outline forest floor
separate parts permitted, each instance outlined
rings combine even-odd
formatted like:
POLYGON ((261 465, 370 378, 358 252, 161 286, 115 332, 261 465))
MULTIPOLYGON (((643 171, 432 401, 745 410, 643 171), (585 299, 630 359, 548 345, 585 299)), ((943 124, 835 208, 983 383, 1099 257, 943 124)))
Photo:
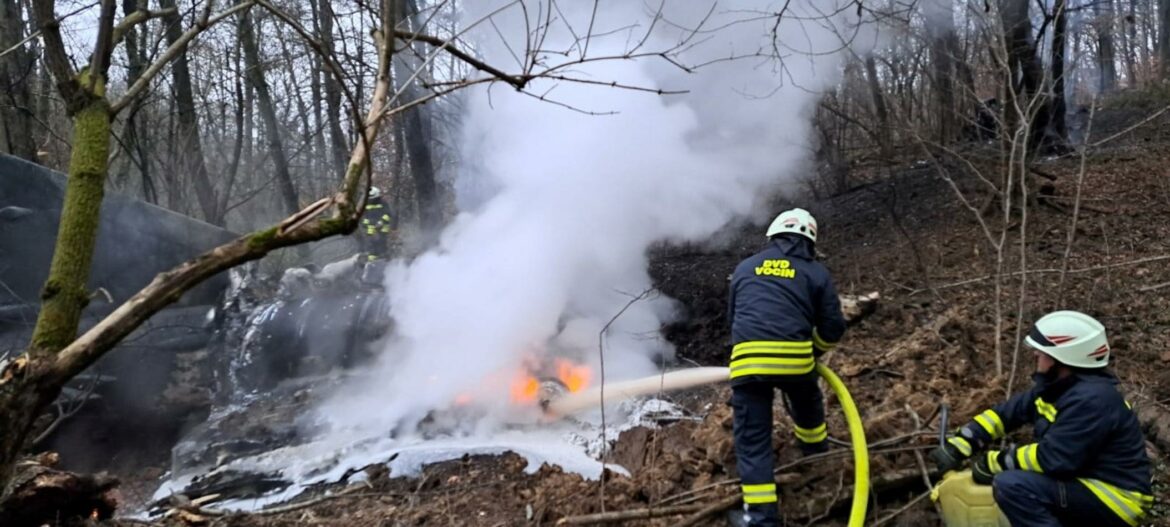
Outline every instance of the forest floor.
MULTIPOLYGON (((921 161, 882 171, 851 191, 810 204, 822 227, 821 249, 842 293, 882 292, 879 311, 850 329, 842 346, 826 360, 843 377, 862 413, 871 450, 871 475, 878 492, 870 503, 869 526, 890 515, 887 525, 939 525, 929 499, 905 506, 926 491, 915 453, 926 453, 937 439, 936 409, 946 401, 956 425, 1003 397, 1010 379, 1018 390, 1028 383, 1034 359, 1019 343, 1028 324, 1046 311, 1064 308, 1090 312, 1110 329, 1114 369, 1142 418, 1170 413, 1170 154, 1170 115, 1163 116, 1094 148, 1086 155, 1074 243, 1068 243, 1082 160, 1079 154, 1041 160, 1029 186, 1032 195, 1025 220, 1015 208, 1004 239, 1003 270, 1014 273, 1002 282, 997 316, 996 252, 978 221, 932 164, 921 161)), ((403 525, 551 525, 568 516, 651 507, 692 506, 683 514, 630 522, 625 525, 678 525, 697 509, 737 494, 727 388, 711 386, 671 397, 703 420, 623 432, 609 459, 629 470, 631 477, 609 474, 601 484, 547 465, 529 475, 519 455, 471 456, 426 467, 417 478, 396 478, 374 473, 367 488, 281 514, 244 514, 206 519, 209 524, 253 527, 403 525)), ((727 277, 737 262, 762 246, 762 228, 751 226, 727 235, 718 248, 670 247, 655 252, 651 270, 659 289, 685 306, 685 318, 663 330, 685 364, 724 365, 728 330, 724 319, 727 277)), ((845 525, 853 464, 847 447, 836 446, 828 456, 801 460, 793 443, 790 419, 777 407, 775 433, 782 507, 790 525, 845 525)), ((1134 96, 1102 105, 1095 115, 1091 142, 1125 131, 1167 103, 1134 96)), ((1150 524, 1170 526, 1167 453, 1170 437, 1150 432, 1149 452, 1156 461, 1157 508, 1150 524)), ((975 208, 983 207, 988 197, 962 163, 943 163, 975 208)), ((837 440, 849 438, 837 402, 828 395, 829 431, 837 440)), ((995 241, 1003 229, 1003 209, 992 206, 982 216, 995 241)), ((993 175, 995 162, 977 159, 989 145, 971 145, 962 152, 993 175)), ((723 525, 722 513, 697 521, 696 525, 723 525)), ((866 170, 853 172, 865 181, 866 170)))

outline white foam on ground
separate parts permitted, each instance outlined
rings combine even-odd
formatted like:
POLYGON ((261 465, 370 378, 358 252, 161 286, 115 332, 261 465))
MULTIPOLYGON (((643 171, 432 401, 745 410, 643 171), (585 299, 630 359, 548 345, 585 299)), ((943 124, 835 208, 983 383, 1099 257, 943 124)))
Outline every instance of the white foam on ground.
POLYGON ((295 483, 284 489, 256 498, 230 500, 207 505, 214 509, 245 512, 288 501, 316 486, 337 483, 348 473, 352 474, 346 481, 356 483, 365 480, 361 468, 382 463, 390 469, 390 477, 415 477, 425 466, 470 455, 495 455, 513 451, 528 461, 525 471, 532 475, 544 464, 559 466, 566 472, 577 473, 590 480, 598 479, 604 468, 628 476, 628 471, 620 466, 598 460, 622 431, 639 426, 655 426, 652 416, 683 417, 683 412, 671 403, 656 399, 624 402, 611 412, 615 422, 606 427, 604 438, 601 432, 599 414, 593 414, 576 421, 564 421, 535 428, 506 430, 480 435, 432 438, 368 438, 340 444, 321 441, 286 447, 231 461, 206 475, 192 474, 175 477, 163 483, 153 496, 157 501, 185 489, 195 477, 233 471, 251 474, 272 475, 295 483))

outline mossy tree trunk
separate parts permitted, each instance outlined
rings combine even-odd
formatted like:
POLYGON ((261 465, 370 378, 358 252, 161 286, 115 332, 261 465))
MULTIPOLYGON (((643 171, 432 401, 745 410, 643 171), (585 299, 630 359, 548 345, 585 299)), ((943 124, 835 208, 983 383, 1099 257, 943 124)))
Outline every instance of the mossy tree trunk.
MULTIPOLYGON (((89 299, 87 286, 96 241, 100 210, 108 168, 111 116, 102 81, 98 79, 92 82, 84 94, 87 101, 73 116, 74 130, 66 190, 50 272, 41 294, 42 303, 28 351, 13 368, 6 369, 0 379, 0 423, 4 423, 4 433, 0 435, 0 483, 11 479, 13 463, 19 455, 42 408, 53 401, 68 378, 59 375, 56 366, 56 354, 76 338, 81 314, 89 299)), ((10 490, 6 485, 0 497, 5 498, 10 490)))

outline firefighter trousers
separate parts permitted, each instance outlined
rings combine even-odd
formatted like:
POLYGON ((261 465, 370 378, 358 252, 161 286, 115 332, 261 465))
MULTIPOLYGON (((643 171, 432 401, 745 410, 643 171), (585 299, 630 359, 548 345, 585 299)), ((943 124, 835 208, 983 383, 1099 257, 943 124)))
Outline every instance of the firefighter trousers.
POLYGON ((1111 510, 1080 482, 1059 480, 1043 474, 1019 470, 1009 470, 996 475, 993 481, 993 495, 998 506, 1013 527, 1052 527, 1088 525, 1103 527, 1128 527, 1127 523, 1111 510))
POLYGON ((748 525, 771 526, 778 525, 778 503, 773 474, 774 460, 772 439, 773 405, 776 388, 782 390, 787 400, 787 408, 795 424, 798 443, 806 453, 818 451, 825 446, 826 433, 823 396, 814 375, 774 381, 765 380, 746 382, 732 387, 731 404, 734 412, 733 431, 738 473, 741 480, 748 525))

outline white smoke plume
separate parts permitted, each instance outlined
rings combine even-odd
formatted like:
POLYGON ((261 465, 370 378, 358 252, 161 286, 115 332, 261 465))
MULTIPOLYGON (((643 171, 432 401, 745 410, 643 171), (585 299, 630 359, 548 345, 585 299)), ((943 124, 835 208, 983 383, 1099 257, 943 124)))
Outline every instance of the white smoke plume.
MULTIPOLYGON (((526 96, 502 84, 475 90, 468 98, 462 138, 461 183, 459 188, 492 190, 459 196, 465 208, 443 234, 437 248, 410 262, 396 262, 386 275, 397 335, 369 372, 373 381, 338 396, 325 409, 331 421, 343 427, 363 425, 385 430, 421 419, 431 410, 448 406, 461 395, 500 402, 508 399, 508 384, 527 356, 551 350, 598 367, 598 333, 634 296, 652 287, 647 271, 647 250, 657 242, 703 241, 726 224, 749 215, 764 222, 776 212, 760 207, 766 198, 808 169, 810 117, 822 89, 838 81, 842 34, 849 30, 826 0, 792 1, 776 31, 780 43, 773 47, 774 16, 787 2, 665 2, 659 21, 657 3, 615 0, 600 2, 587 55, 594 57, 623 56, 654 26, 641 51, 672 49, 686 41, 675 61, 688 66, 705 64, 689 73, 660 57, 578 63, 563 73, 575 77, 687 93, 668 95, 568 82, 536 81, 526 89, 572 107, 605 115, 588 115, 526 96), (785 56, 782 62, 768 56, 776 50, 785 56)), ((659 298, 634 303, 607 332, 605 364, 608 381, 656 372, 656 358, 673 354, 656 332, 674 314, 670 300, 659 298)), ((513 52, 525 49, 525 28, 537 27, 549 4, 528 5, 527 16, 516 4, 493 17, 497 29, 482 23, 469 36, 488 62, 514 72, 519 66, 513 52)), ((561 2, 541 49, 578 51, 593 12, 593 2, 561 2)), ((476 20, 504 2, 467 1, 467 20, 476 20)), ((547 61, 571 60, 553 55, 547 61)))

